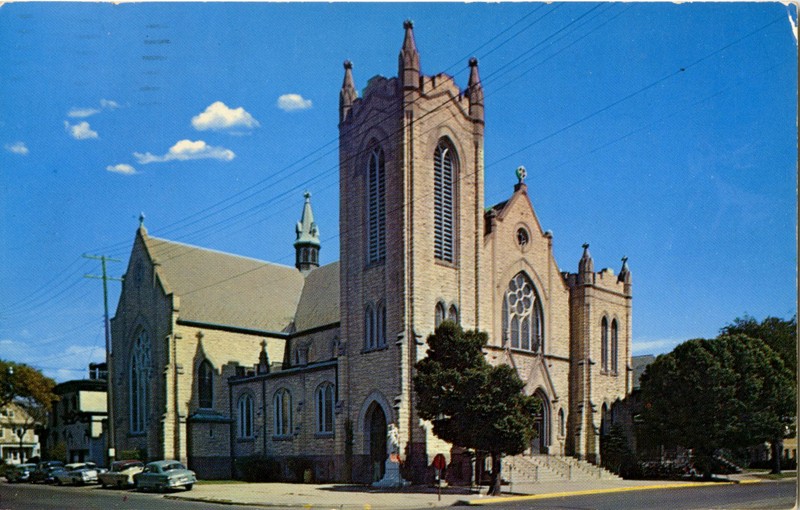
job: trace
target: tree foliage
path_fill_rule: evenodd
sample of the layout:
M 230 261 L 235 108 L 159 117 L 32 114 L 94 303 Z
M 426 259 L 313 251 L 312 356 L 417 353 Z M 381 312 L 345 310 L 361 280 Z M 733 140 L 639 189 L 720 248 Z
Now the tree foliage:
M 644 445 L 682 446 L 693 450 L 696 464 L 709 477 L 713 454 L 719 449 L 751 446 L 782 439 L 789 430 L 794 414 L 794 386 L 791 374 L 777 354 L 761 340 L 742 335 L 723 335 L 713 340 L 698 339 L 688 341 L 678 346 L 669 354 L 661 355 L 646 369 L 641 381 L 642 423 L 639 429 L 639 440 Z
M 726 335 L 744 335 L 762 340 L 781 357 L 786 367 L 796 375 L 797 365 L 797 321 L 795 316 L 788 320 L 775 317 L 767 317 L 759 323 L 756 319 L 748 315 L 737 318 L 730 324 L 723 327 L 719 333 Z
M 14 402 L 26 408 L 35 407 L 42 407 L 45 411 L 49 411 L 52 405 L 59 398 L 52 392 L 56 382 L 39 371 L 27 365 L 0 359 L 0 409 Z
M 533 433 L 535 416 L 541 405 L 537 397 L 523 395 L 524 384 L 509 365 L 492 366 L 486 360 L 482 350 L 487 342 L 487 334 L 476 331 L 464 331 L 453 322 L 445 321 L 429 336 L 427 357 L 417 363 L 414 381 L 420 417 L 433 422 L 433 433 L 438 437 L 455 445 L 489 453 L 492 458 L 492 495 L 500 492 L 500 460 L 503 454 L 513 455 L 521 453 L 529 446 Z

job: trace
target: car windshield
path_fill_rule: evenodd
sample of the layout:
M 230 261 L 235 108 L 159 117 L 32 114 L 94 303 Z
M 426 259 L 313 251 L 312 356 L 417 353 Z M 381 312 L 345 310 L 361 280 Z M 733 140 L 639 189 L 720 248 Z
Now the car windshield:
M 163 471 L 169 471 L 174 470 L 185 469 L 185 467 L 180 463 L 172 463 L 164 466 Z

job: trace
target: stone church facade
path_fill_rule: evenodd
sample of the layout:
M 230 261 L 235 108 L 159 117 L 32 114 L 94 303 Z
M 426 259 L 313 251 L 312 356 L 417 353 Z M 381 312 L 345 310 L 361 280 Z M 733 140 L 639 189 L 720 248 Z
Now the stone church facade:
M 539 225 L 521 169 L 511 197 L 495 206 L 484 206 L 484 101 L 477 60 L 471 58 L 469 84 L 462 91 L 449 75 L 422 76 L 411 22 L 406 22 L 396 78 L 373 77 L 359 98 L 350 62 L 346 62 L 340 97 L 340 262 L 319 266 L 320 237 L 307 193 L 297 231 L 295 267 L 288 267 L 151 237 L 142 224 L 137 232 L 111 333 L 116 452 L 136 450 L 148 458 L 178 458 L 207 478 L 232 476 L 237 459 L 262 454 L 278 461 L 287 473 L 296 465 L 307 466 L 318 480 L 378 481 L 386 475 L 387 431 L 396 429 L 398 457 L 405 477 L 417 481 L 427 478 L 433 456 L 441 452 L 463 477 L 464 456 L 436 438 L 417 414 L 411 379 L 414 364 L 426 355 L 425 339 L 446 318 L 489 333 L 488 361 L 512 365 L 526 384 L 525 392 L 540 396 L 544 404 L 530 452 L 599 460 L 599 432 L 613 403 L 631 392 L 631 274 L 625 259 L 618 275 L 608 268 L 597 272 L 586 244 L 576 273 L 562 272 L 553 257 L 553 235 Z

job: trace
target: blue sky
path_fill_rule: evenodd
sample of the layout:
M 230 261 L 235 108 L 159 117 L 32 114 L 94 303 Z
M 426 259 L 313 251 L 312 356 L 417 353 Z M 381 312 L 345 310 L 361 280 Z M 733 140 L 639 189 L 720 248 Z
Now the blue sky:
M 681 4 L 569 3 L 430 4 L 98 3 L 6 3 L 0 13 L 0 357 L 31 364 L 60 381 L 84 377 L 87 363 L 103 360 L 102 283 L 82 276 L 100 271 L 98 262 L 80 257 L 83 253 L 108 255 L 124 262 L 108 264 L 111 276 L 122 276 L 141 211 L 152 235 L 289 265 L 293 264 L 294 225 L 301 211 L 303 190 L 310 190 L 323 242 L 322 263 L 338 259 L 338 96 L 345 58 L 352 60 L 358 89 L 373 75 L 395 76 L 404 18 L 413 18 L 423 74 L 449 73 L 465 88 L 469 56 L 478 56 L 486 97 L 486 205 L 502 201 L 511 193 L 517 165 L 527 166 L 529 191 L 543 228 L 553 230 L 555 255 L 562 271 L 576 271 L 582 244 L 589 241 L 596 268 L 621 266 L 620 258 L 627 254 L 634 278 L 634 353 L 660 353 L 689 338 L 715 336 L 720 327 L 740 315 L 791 317 L 796 310 L 797 45 L 789 22 L 795 11 L 777 3 Z M 120 284 L 110 283 L 110 307 L 114 311 Z

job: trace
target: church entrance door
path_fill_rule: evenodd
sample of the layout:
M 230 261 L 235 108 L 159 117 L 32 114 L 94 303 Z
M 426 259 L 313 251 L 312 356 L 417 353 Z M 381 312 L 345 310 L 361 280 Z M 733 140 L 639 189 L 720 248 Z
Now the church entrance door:
M 385 473 L 385 462 L 388 456 L 387 451 L 387 426 L 386 417 L 380 405 L 373 403 L 368 414 L 368 437 L 370 457 L 370 465 L 373 481 L 378 481 L 382 479 Z
M 542 390 L 538 390 L 534 393 L 540 400 L 542 404 L 539 412 L 535 416 L 534 430 L 535 436 L 532 441 L 531 446 L 531 454 L 547 454 L 549 442 L 549 425 L 550 421 L 549 410 L 549 400 Z

